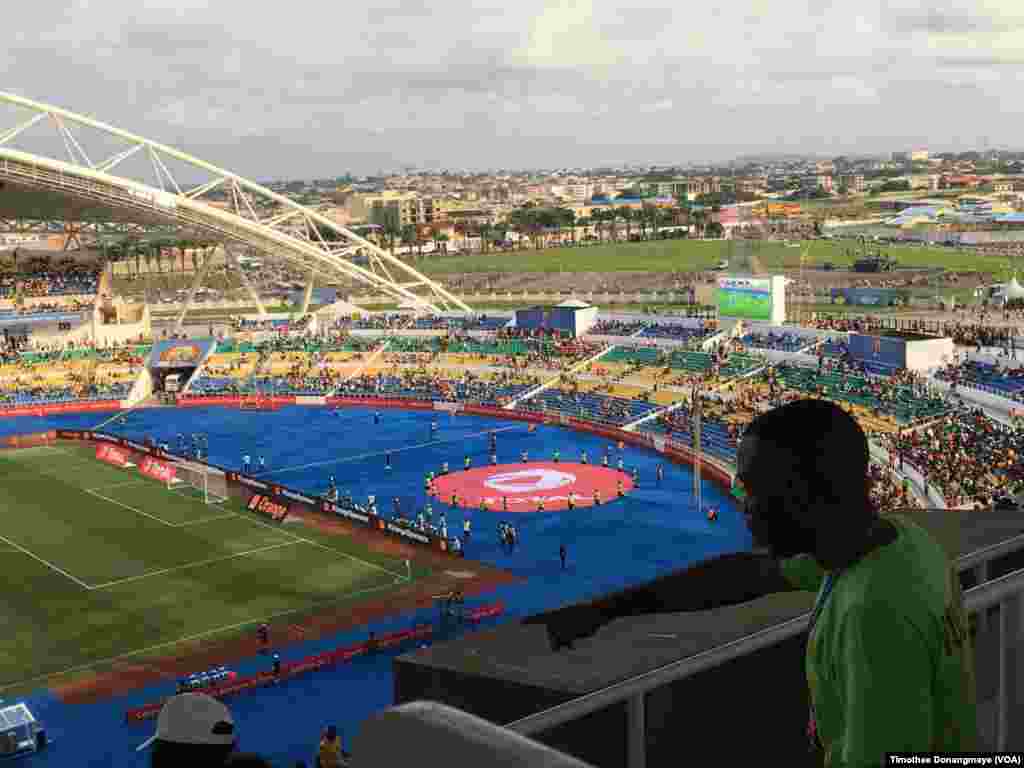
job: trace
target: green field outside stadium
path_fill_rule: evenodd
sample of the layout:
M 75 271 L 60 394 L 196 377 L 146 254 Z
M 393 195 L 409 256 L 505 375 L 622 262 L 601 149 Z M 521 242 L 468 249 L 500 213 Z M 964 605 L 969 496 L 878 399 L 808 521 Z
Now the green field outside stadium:
M 673 240 L 600 244 L 583 247 L 564 247 L 441 257 L 427 255 L 415 262 L 416 267 L 427 274 L 537 272 L 610 272 L 619 271 L 682 272 L 712 268 L 732 254 L 737 246 L 735 241 Z M 895 257 L 902 267 L 990 271 L 997 277 L 1007 276 L 1013 266 L 1006 257 L 980 254 L 973 250 L 941 247 L 885 246 L 883 251 Z M 855 257 L 847 252 L 855 250 L 853 243 L 818 240 L 790 247 L 779 241 L 759 241 L 755 251 L 766 270 L 799 269 L 801 255 L 807 253 L 804 266 L 810 268 L 830 263 L 839 268 L 851 267 Z
M 100 672 L 115 661 L 166 655 L 181 643 L 222 639 L 250 630 L 259 622 L 282 618 L 298 620 L 326 607 L 386 594 L 409 581 L 404 562 L 367 551 L 344 537 L 330 537 L 305 527 L 281 526 L 245 509 L 237 499 L 211 505 L 141 476 L 138 471 L 96 462 L 94 448 L 61 444 L 0 453 L 5 492 L 0 500 L 0 549 L 7 585 L 2 597 L 6 630 L 0 642 L 0 695 L 5 697 L 92 669 Z M 426 575 L 427 569 L 413 568 L 412 579 Z

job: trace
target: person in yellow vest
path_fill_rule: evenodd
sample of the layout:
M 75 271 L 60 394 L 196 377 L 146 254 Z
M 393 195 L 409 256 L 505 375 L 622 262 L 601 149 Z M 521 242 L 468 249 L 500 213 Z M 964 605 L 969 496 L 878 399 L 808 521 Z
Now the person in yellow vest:
M 617 481 L 617 495 L 619 498 L 623 498 L 625 494 L 624 493 L 624 485 L 621 479 Z
M 488 502 L 486 498 L 482 498 L 480 502 L 480 511 L 485 514 L 488 510 Z
M 339 768 L 342 764 L 341 760 L 343 751 L 340 737 L 338 736 L 336 727 L 332 725 L 326 728 L 320 742 L 317 763 L 322 768 Z
M 595 489 L 593 493 L 593 500 L 595 505 L 600 506 L 601 504 L 601 495 L 599 489 Z

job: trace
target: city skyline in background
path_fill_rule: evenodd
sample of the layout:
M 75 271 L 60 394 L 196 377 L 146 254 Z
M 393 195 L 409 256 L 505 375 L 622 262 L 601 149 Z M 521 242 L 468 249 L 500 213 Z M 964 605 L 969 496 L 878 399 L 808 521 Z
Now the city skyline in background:
M 205 2 L 148 0 L 128 10 L 79 2 L 41 2 L 21 9 L 9 46 L 1 52 L 7 90 L 81 112 L 256 178 L 305 178 L 392 173 L 404 168 L 466 170 L 621 167 L 722 163 L 751 154 L 874 155 L 926 146 L 934 152 L 1009 148 L 1015 142 L 1013 117 L 1022 109 L 1005 96 L 1024 72 L 1024 8 L 1004 0 L 985 0 L 965 12 L 948 3 L 871 3 L 825 8 L 797 0 L 739 2 L 720 8 L 686 7 L 659 0 L 644 3 L 528 0 L 510 6 L 491 0 L 430 5 L 421 0 L 394 0 L 365 8 L 322 5 L 296 0 L 287 16 L 266 17 L 233 0 L 208 8 Z

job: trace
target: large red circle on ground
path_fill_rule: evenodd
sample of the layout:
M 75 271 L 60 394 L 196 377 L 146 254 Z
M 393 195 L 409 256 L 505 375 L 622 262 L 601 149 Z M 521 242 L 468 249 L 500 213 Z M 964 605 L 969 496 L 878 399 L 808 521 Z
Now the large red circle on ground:
M 505 464 L 452 472 L 435 478 L 433 495 L 442 503 L 451 504 L 453 494 L 457 494 L 457 507 L 479 509 L 482 500 L 486 500 L 490 511 L 504 511 L 503 499 L 507 499 L 508 512 L 534 512 L 538 510 L 539 500 L 544 499 L 544 511 L 568 509 L 569 492 L 575 493 L 577 507 L 594 505 L 594 491 L 599 491 L 602 504 L 617 499 L 619 481 L 625 493 L 634 488 L 631 476 L 614 469 L 586 464 L 554 462 L 530 462 L 520 464 Z

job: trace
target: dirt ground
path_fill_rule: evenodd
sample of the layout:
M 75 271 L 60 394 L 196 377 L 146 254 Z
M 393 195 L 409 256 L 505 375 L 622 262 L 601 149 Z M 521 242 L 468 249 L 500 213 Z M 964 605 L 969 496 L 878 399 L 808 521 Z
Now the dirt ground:
M 376 552 L 406 559 L 434 570 L 431 574 L 379 597 L 322 610 L 301 620 L 283 620 L 270 624 L 270 646 L 279 650 L 290 643 L 311 640 L 360 627 L 388 617 L 435 605 L 434 596 L 451 593 L 457 586 L 467 598 L 481 597 L 501 585 L 520 581 L 510 574 L 477 562 L 462 560 L 384 537 L 379 537 L 345 522 L 308 513 L 298 516 L 304 524 L 329 534 L 347 536 Z M 208 641 L 184 646 L 165 656 L 143 659 L 128 659 L 113 665 L 111 669 L 80 676 L 70 681 L 52 685 L 51 690 L 65 703 L 88 703 L 124 693 L 163 680 L 174 679 L 218 665 L 228 665 L 258 655 L 262 647 L 254 632 L 250 636 Z
M 612 272 L 539 273 L 469 273 L 444 276 L 446 285 L 457 292 L 554 292 L 641 292 L 681 290 L 696 280 L 703 282 L 713 282 L 718 273 L 674 272 L 670 273 L 618 271 Z M 788 277 L 818 288 L 840 287 L 926 288 L 934 285 L 936 272 L 928 270 L 900 270 L 890 273 L 856 273 L 848 270 L 788 269 L 783 272 Z M 941 285 L 946 288 L 973 288 L 992 281 L 992 276 L 976 272 L 950 272 L 941 275 Z

